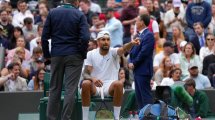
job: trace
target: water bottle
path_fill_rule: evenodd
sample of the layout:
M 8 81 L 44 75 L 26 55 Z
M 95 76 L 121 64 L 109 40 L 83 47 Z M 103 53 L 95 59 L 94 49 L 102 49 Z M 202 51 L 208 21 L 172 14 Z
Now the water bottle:
M 139 120 L 138 112 L 136 110 L 134 113 L 134 119 L 132 120 Z
M 129 111 L 129 119 L 127 120 L 133 120 L 133 112 L 131 111 Z

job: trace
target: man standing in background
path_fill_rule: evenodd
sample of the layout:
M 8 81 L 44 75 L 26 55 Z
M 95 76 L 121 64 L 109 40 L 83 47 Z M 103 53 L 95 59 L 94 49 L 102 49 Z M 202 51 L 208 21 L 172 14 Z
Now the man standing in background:
M 51 10 L 48 15 L 44 27 L 42 35 L 42 45 L 44 56 L 47 61 L 51 60 L 51 73 L 50 90 L 50 94 L 48 102 L 47 112 L 47 116 L 48 120 L 55 120 L 58 118 L 60 110 L 60 102 L 62 86 L 64 81 L 65 90 L 63 106 L 61 116 L 61 120 L 71 120 L 71 113 L 72 115 L 75 99 L 75 94 L 77 89 L 80 76 L 84 59 L 86 58 L 87 49 L 88 45 L 88 41 L 90 38 L 89 27 L 85 15 L 77 9 L 80 0 L 64 0 L 64 4 L 57 8 Z M 48 40 L 50 37 L 52 42 L 51 55 L 49 52 L 48 44 L 49 44 Z

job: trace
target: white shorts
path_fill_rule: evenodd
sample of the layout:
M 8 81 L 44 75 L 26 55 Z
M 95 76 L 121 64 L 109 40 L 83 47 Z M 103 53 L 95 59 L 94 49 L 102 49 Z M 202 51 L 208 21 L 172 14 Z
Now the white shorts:
M 109 89 L 111 85 L 114 81 L 111 81 L 107 83 L 103 83 L 103 88 L 104 96 L 106 97 L 110 97 L 109 90 Z M 101 88 L 100 87 L 96 87 L 96 94 L 93 96 L 101 96 Z
M 109 83 L 104 83 L 103 85 L 103 89 L 104 95 L 105 97 L 109 97 L 112 95 L 109 94 L 109 90 L 110 86 L 115 80 L 111 81 L 107 82 Z M 100 87 L 96 87 L 96 94 L 93 96 L 101 96 Z M 82 89 L 80 89 L 80 95 L 82 93 Z M 125 91 L 123 87 L 123 93 L 124 95 L 124 91 Z

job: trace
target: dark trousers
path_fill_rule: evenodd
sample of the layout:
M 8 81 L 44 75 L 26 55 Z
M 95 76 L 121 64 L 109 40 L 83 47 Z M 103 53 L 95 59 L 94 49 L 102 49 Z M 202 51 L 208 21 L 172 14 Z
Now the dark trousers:
M 137 75 L 135 74 L 134 73 L 135 85 L 136 100 L 138 104 L 138 108 L 139 110 L 143 108 L 145 105 L 153 103 L 152 102 L 152 94 L 151 90 L 150 83 L 152 76 Z
M 58 117 L 59 119 L 60 113 L 60 101 L 63 82 L 64 81 L 65 92 L 64 97 L 64 102 L 62 111 L 61 116 L 61 120 L 71 120 L 71 114 L 72 114 L 75 101 L 76 92 L 78 85 L 82 68 L 83 62 L 83 58 L 80 56 L 82 55 L 71 55 L 67 56 L 51 57 L 51 72 L 50 91 L 48 103 L 47 112 L 47 116 L 48 120 L 57 120 Z

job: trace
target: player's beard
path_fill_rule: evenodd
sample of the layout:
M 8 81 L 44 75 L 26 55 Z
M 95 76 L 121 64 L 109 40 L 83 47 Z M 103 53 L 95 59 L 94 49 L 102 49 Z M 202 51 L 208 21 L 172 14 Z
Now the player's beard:
M 104 45 L 100 48 L 104 51 L 109 51 L 110 46 L 106 45 Z

